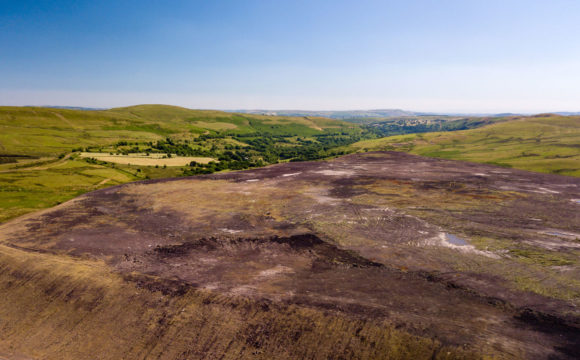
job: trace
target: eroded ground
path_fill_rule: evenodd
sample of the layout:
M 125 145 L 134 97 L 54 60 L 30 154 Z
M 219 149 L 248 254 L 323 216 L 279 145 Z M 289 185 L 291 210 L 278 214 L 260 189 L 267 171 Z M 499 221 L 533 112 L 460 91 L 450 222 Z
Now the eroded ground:
M 140 287 L 178 297 L 187 288 L 218 293 L 229 298 L 316 309 L 361 321 L 384 321 L 411 334 L 432 339 L 482 355 L 512 358 L 576 358 L 580 350 L 580 264 L 580 179 L 569 177 L 541 174 L 477 164 L 432 159 L 390 152 L 353 155 L 322 162 L 289 163 L 248 171 L 129 184 L 92 192 L 44 213 L 19 218 L 0 227 L 0 242 L 17 249 L 106 262 L 126 279 Z M 266 326 L 259 336 L 268 336 Z

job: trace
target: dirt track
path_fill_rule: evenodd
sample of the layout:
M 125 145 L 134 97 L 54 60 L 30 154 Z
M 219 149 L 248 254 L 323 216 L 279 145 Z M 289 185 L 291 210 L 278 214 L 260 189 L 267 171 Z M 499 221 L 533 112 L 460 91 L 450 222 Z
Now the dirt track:
M 415 335 L 438 339 L 445 344 L 475 349 L 483 354 L 535 358 L 573 358 L 580 353 L 580 291 L 574 280 L 580 277 L 578 259 L 580 244 L 580 179 L 535 173 L 477 164 L 439 160 L 392 152 L 352 155 L 325 162 L 291 163 L 253 170 L 188 178 L 148 181 L 95 191 L 40 215 L 31 215 L 0 226 L 0 241 L 20 249 L 101 259 L 140 287 L 179 297 L 184 288 L 204 289 L 231 297 L 298 305 L 344 314 L 361 321 L 383 319 Z M 448 240 L 456 237 L 468 245 L 456 245 Z

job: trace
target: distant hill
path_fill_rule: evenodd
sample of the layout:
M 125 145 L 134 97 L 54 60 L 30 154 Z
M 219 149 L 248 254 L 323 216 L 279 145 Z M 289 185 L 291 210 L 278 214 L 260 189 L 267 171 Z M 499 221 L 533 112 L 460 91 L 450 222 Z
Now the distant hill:
M 540 172 L 580 176 L 580 116 L 564 116 L 553 114 L 544 114 L 525 117 L 512 117 L 505 119 L 498 119 L 493 123 L 474 129 L 459 131 L 401 135 L 362 141 L 348 147 L 357 151 L 392 150 L 403 151 L 426 156 L 486 163 Z
M 297 110 L 235 110 L 235 112 L 275 116 L 311 116 L 326 117 L 336 119 L 367 118 L 375 118 L 399 116 L 416 116 L 422 114 L 419 113 L 397 109 L 380 109 L 376 110 L 363 110 L 341 111 L 319 111 Z
M 580 112 L 556 112 L 555 114 L 566 116 L 579 116 L 580 114 Z
M 51 105 L 35 106 L 30 105 L 26 107 L 40 107 L 49 108 L 60 109 L 79 110 L 89 111 L 102 110 L 106 110 L 110 108 L 107 108 L 88 107 L 70 106 L 53 106 Z
M 455 113 L 419 112 L 397 109 L 375 109 L 373 110 L 344 110 L 337 111 L 333 110 L 325 111 L 293 110 L 236 110 L 231 112 L 276 116 L 317 116 L 343 120 L 353 122 L 368 122 L 368 119 L 381 120 L 387 120 L 395 117 L 399 118 L 404 117 L 416 118 L 429 117 L 448 118 L 452 119 L 456 118 L 490 117 L 521 116 L 523 114 L 511 113 Z

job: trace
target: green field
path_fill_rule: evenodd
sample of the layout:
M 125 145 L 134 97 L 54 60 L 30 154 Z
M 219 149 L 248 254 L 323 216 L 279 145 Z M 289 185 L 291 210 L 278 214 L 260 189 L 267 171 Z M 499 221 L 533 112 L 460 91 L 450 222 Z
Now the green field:
M 538 115 L 538 116 L 518 118 L 485 126 L 480 128 L 462 131 L 399 135 L 378 139 L 366 140 L 352 144 L 347 148 L 359 152 L 382 150 L 390 150 L 403 151 L 425 156 L 492 164 L 539 172 L 576 176 L 580 176 L 580 117 L 576 116 Z
M 139 174 L 135 168 L 115 168 L 94 164 L 90 164 L 82 160 L 73 158 L 64 160 L 53 160 L 41 165 L 15 169 L 13 163 L 11 167 L 5 165 L 0 166 L 0 222 L 34 211 L 54 206 L 88 191 L 107 186 L 116 185 L 143 178 L 143 175 Z

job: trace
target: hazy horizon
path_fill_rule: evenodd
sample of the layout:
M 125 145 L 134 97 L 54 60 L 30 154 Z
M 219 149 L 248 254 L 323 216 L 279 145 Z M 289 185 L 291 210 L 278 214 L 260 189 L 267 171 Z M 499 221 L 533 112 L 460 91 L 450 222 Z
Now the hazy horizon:
M 580 47 L 574 45 L 580 33 L 580 3 L 571 1 L 505 1 L 469 2 L 454 0 L 433 2 L 429 1 L 297 1 L 289 3 L 262 1 L 236 2 L 175 1 L 169 5 L 155 2 L 69 1 L 0 2 L 0 44 L 3 50 L 0 60 L 0 105 L 41 105 L 95 107 L 103 108 L 149 103 L 171 104 L 184 107 L 225 110 L 244 109 L 296 109 L 305 110 L 400 109 L 419 112 L 457 113 L 531 113 L 580 111 Z
M 155 103 L 143 103 L 123 104 L 116 106 L 91 106 L 81 105 L 59 104 L 20 104 L 16 105 L 8 104 L 0 104 L 0 106 L 42 107 L 65 108 L 76 108 L 90 110 L 107 110 L 115 108 L 119 108 L 146 105 L 161 105 L 181 107 L 193 110 L 214 110 L 228 112 L 244 111 L 283 112 L 355 112 L 359 111 L 363 112 L 368 111 L 398 111 L 420 113 L 436 115 L 450 115 L 454 114 L 461 115 L 483 115 L 508 114 L 512 114 L 531 115 L 545 113 L 580 113 L 580 111 L 570 110 L 569 109 L 548 111 L 528 112 L 505 111 L 491 112 L 455 111 L 426 111 L 396 107 L 358 108 L 342 108 L 334 109 L 324 108 L 320 109 L 298 108 L 219 108 L 195 107 L 166 103 Z

